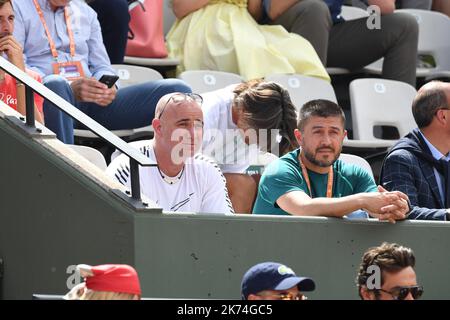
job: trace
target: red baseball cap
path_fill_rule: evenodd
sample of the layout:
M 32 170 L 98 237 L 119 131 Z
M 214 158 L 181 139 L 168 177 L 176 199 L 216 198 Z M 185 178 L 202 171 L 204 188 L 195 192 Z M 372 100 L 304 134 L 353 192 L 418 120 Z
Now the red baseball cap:
M 86 287 L 91 290 L 135 294 L 141 296 L 141 290 L 138 275 L 135 269 L 129 265 L 113 264 L 108 264 L 104 265 L 92 266 L 91 269 L 94 275 L 86 278 Z

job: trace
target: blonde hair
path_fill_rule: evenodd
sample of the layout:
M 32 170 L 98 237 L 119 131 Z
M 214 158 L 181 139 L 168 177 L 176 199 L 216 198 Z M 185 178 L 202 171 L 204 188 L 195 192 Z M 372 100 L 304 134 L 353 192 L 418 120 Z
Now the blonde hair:
M 71 289 L 63 298 L 66 300 L 140 300 L 140 295 L 129 293 L 116 292 L 108 291 L 97 291 L 86 288 L 86 282 L 82 282 Z M 79 264 L 81 265 L 77 265 L 77 270 L 80 274 L 82 278 L 86 279 L 86 278 L 94 276 L 91 266 L 83 264 Z

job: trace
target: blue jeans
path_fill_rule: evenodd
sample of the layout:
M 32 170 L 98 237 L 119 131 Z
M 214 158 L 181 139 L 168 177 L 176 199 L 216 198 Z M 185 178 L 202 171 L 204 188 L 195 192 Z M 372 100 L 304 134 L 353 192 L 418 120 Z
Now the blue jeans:
M 102 107 L 94 103 L 78 102 L 75 98 L 71 88 L 67 81 L 63 77 L 56 75 L 51 75 L 44 78 L 44 85 L 67 101 L 72 104 L 105 127 L 110 130 L 132 129 L 151 125 L 157 103 L 161 97 L 169 93 L 176 92 L 190 93 L 192 89 L 182 81 L 177 79 L 168 79 L 148 82 L 119 89 L 115 99 L 111 104 L 106 107 Z M 53 131 L 57 135 L 58 139 L 67 144 L 73 144 L 74 140 L 73 132 L 74 126 L 74 122 L 72 118 L 58 109 L 51 103 L 46 100 L 44 102 L 44 118 L 46 127 Z

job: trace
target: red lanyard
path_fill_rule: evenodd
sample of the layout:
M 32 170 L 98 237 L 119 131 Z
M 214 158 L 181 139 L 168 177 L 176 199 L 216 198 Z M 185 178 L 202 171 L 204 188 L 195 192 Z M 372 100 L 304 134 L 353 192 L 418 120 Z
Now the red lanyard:
M 331 164 L 329 171 L 328 177 L 327 188 L 326 197 L 328 198 L 332 198 L 333 177 L 334 174 L 332 165 Z M 302 169 L 302 173 L 306 183 L 309 190 L 310 195 L 311 199 L 313 197 L 311 185 L 308 173 L 306 168 L 302 161 L 300 155 L 300 165 Z
M 57 62 L 58 54 L 55 44 L 49 30 L 47 25 L 41 8 L 37 0 L 33 0 L 37 11 L 39 15 L 47 36 L 52 54 L 52 55 Z M 75 56 L 75 43 L 70 21 L 69 14 L 67 6 L 64 8 L 64 12 L 67 29 L 68 34 L 70 43 L 70 54 L 72 58 Z

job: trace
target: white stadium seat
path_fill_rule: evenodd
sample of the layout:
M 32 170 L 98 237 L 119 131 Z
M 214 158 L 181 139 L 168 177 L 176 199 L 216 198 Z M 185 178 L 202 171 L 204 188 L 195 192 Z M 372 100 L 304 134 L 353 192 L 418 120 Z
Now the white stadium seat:
M 416 126 L 411 109 L 413 101 L 417 93 L 415 88 L 408 84 L 397 81 L 382 79 L 358 79 L 351 82 L 350 87 L 350 95 L 353 129 L 353 135 L 355 140 L 378 140 L 374 135 L 374 126 L 392 126 L 397 128 L 401 137 L 405 135 Z M 392 144 L 396 141 L 390 140 Z
M 434 67 L 429 67 L 419 66 L 416 71 L 418 77 L 424 77 L 429 76 L 437 72 L 446 71 L 450 71 L 450 18 L 442 13 L 432 11 L 413 9 L 401 9 L 395 11 L 399 13 L 405 13 L 413 15 L 416 19 L 419 25 L 418 55 L 430 56 L 434 59 L 436 66 Z M 381 59 L 366 67 L 365 71 L 374 74 L 381 74 L 383 60 Z
M 289 92 L 292 101 L 298 110 L 307 102 L 316 99 L 325 99 L 337 103 L 337 99 L 332 85 L 328 82 L 322 79 L 295 74 L 274 74 L 265 78 L 265 80 L 276 82 L 286 88 Z
M 227 72 L 207 70 L 188 70 L 190 71 L 185 71 L 180 74 L 179 78 L 184 81 L 192 88 L 193 92 L 199 93 L 203 93 L 221 89 L 229 85 L 244 82 L 243 78 L 237 74 Z
M 66 145 L 70 148 L 82 156 L 102 170 L 106 170 L 107 166 L 104 156 L 97 150 L 93 148 L 85 146 L 75 145 Z

